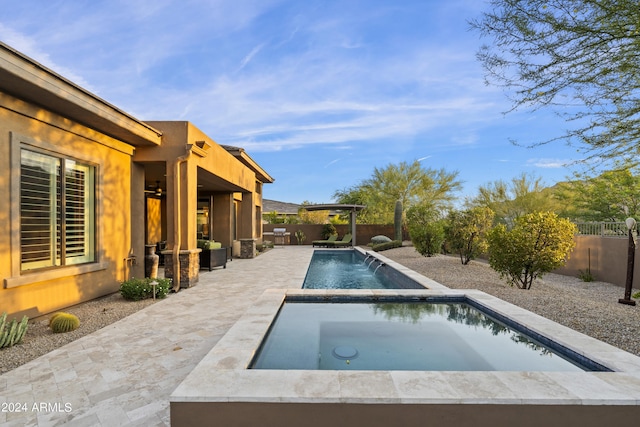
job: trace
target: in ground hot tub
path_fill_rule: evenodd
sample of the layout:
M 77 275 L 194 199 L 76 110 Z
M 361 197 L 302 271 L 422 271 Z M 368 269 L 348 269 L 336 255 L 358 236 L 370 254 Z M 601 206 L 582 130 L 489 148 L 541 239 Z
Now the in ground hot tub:
M 253 369 L 370 370 L 385 371 L 398 370 L 425 371 L 608 371 L 604 367 L 549 340 L 547 346 L 523 332 L 523 328 L 513 322 L 509 325 L 494 318 L 462 299 L 440 298 L 434 297 L 420 301 L 391 298 L 386 302 L 370 302 L 365 296 L 360 303 L 354 298 L 332 303 L 309 297 L 305 300 L 290 300 L 284 303 L 251 365 Z
M 441 425 L 472 426 L 476 427 L 517 424 L 524 427 L 544 425 L 555 426 L 578 425 L 582 426 L 634 425 L 640 412 L 640 358 L 479 291 L 467 290 L 294 290 L 272 289 L 265 292 L 183 381 L 170 397 L 171 425 L 175 427 L 195 425 L 224 426 L 239 425 L 324 427 L 328 425 L 407 426 L 424 426 L 427 419 Z M 459 370 L 364 369 L 360 370 L 295 368 L 275 369 L 250 369 L 251 364 L 284 304 L 293 301 L 321 301 L 325 304 L 342 304 L 346 301 L 371 304 L 390 299 L 423 303 L 433 298 L 461 300 L 508 325 L 520 324 L 527 334 L 546 346 L 548 340 L 563 349 L 599 365 L 612 372 L 586 372 L 567 367 L 558 371 L 521 369 L 512 371 Z M 327 350 L 337 362 L 353 364 L 369 350 L 350 342 L 329 342 Z M 300 329 L 304 320 L 298 319 Z

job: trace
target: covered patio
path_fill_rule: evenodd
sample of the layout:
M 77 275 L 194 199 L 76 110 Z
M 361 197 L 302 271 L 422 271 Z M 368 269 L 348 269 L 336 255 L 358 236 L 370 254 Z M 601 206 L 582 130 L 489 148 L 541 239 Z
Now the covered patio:
M 141 199 L 138 205 L 144 222 L 139 229 L 136 241 L 149 245 L 162 244 L 165 261 L 165 276 L 174 279 L 176 289 L 189 287 L 198 282 L 199 258 L 198 240 L 216 240 L 235 257 L 252 258 L 255 252 L 255 245 L 262 238 L 262 185 L 275 181 L 241 148 L 219 145 L 189 122 L 149 122 L 163 133 L 163 146 L 139 149 L 135 152 L 134 158 L 139 178 Z

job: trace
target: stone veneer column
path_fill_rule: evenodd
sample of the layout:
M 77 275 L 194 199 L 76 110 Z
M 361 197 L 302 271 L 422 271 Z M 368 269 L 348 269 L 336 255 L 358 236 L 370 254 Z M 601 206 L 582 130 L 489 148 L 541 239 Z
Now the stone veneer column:
M 239 258 L 254 258 L 256 250 L 256 239 L 250 238 L 252 239 L 240 239 L 240 254 Z
M 199 280 L 199 273 L 200 265 L 199 254 L 202 249 L 197 249 L 193 250 L 182 250 L 179 255 L 180 271 L 180 288 L 188 288 L 196 285 Z M 165 268 L 165 278 L 173 279 L 173 250 L 161 251 L 164 256 Z

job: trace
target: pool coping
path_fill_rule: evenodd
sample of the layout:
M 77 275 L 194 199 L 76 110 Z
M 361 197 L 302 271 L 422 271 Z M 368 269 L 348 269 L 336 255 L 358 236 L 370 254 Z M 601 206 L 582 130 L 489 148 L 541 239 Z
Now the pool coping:
M 640 358 L 610 345 L 575 331 L 509 303 L 477 290 L 453 290 L 442 286 L 442 289 L 408 290 L 341 290 L 267 289 L 254 304 L 203 359 L 170 396 L 170 402 L 344 403 L 379 404 L 479 404 L 530 405 L 640 405 Z M 330 299 L 334 297 L 375 300 L 381 298 L 397 297 L 418 299 L 432 297 L 464 297 L 511 319 L 616 372 L 538 372 L 370 371 L 320 371 L 247 369 L 282 304 L 288 298 Z

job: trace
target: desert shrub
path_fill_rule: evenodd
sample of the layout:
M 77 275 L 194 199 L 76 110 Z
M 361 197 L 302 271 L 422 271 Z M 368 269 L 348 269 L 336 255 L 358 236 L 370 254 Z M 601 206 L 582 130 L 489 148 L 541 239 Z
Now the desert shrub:
M 584 282 L 591 282 L 595 280 L 595 278 L 590 269 L 586 269 L 588 270 L 579 270 L 578 274 L 578 278 L 582 280 Z
M 577 231 L 576 226 L 567 219 L 560 218 L 551 212 L 529 214 L 516 218 L 513 228 L 509 229 L 504 225 L 500 224 L 493 228 L 488 236 L 489 248 L 489 262 L 491 267 L 499 273 L 501 277 L 507 278 L 510 284 L 522 289 L 530 289 L 532 282 L 538 277 L 564 265 L 574 245 L 574 235 Z
M 416 205 L 407 210 L 406 215 L 407 225 L 410 237 L 415 249 L 423 256 L 431 256 L 440 253 L 444 237 L 444 226 L 442 221 L 438 219 L 437 213 L 434 209 L 427 205 Z
M 478 207 L 462 211 L 453 211 L 449 213 L 448 220 L 448 224 L 445 231 L 445 237 L 449 250 L 458 254 L 463 265 L 467 265 L 470 261 L 488 250 L 488 245 L 486 237 L 493 223 L 494 213 L 490 208 L 482 207 Z
M 139 279 L 133 278 L 122 283 L 120 287 L 120 292 L 123 297 L 128 300 L 136 301 L 149 298 L 153 298 L 153 287 L 150 283 L 154 281 L 158 283 L 155 288 L 155 297 L 161 299 L 166 297 L 169 291 L 171 283 L 171 279 L 161 278 L 152 279 L 150 278 Z
M 7 314 L 5 311 L 0 317 L 0 348 L 10 347 L 21 342 L 28 329 L 28 320 L 27 316 L 23 316 L 22 320 L 19 323 L 16 318 L 10 322 L 6 322 Z
M 321 233 L 322 239 L 324 240 L 328 239 L 331 235 L 333 235 L 337 234 L 337 230 L 333 223 L 328 223 L 323 225 Z
M 79 327 L 80 321 L 78 317 L 70 313 L 62 312 L 58 312 L 53 314 L 49 321 L 49 326 L 54 333 L 61 333 L 73 331 Z
M 377 252 L 395 248 L 402 247 L 402 241 L 400 240 L 394 240 L 388 242 L 372 245 L 371 249 Z

